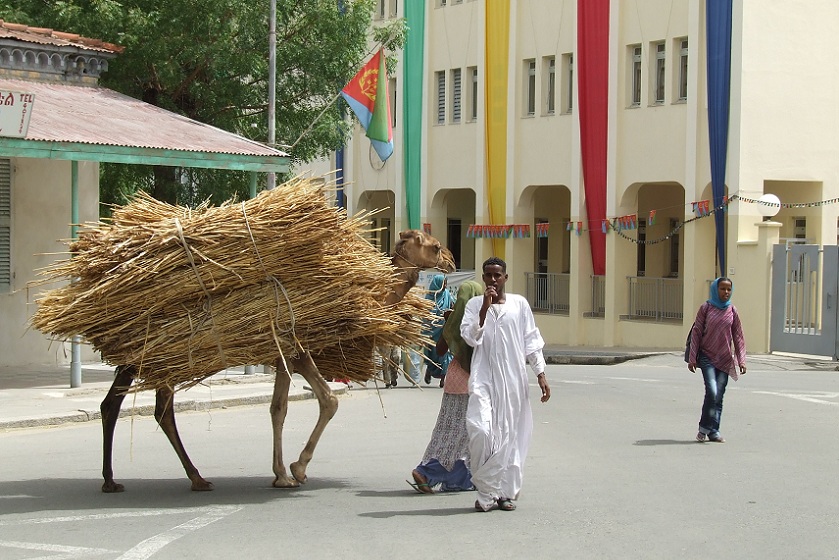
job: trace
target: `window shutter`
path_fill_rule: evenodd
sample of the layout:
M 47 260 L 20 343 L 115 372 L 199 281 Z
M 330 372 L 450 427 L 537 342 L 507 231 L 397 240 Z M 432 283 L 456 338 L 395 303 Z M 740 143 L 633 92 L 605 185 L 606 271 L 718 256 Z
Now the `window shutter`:
M 445 124 L 445 72 L 437 72 L 437 124 Z
M 461 105 L 462 107 L 461 98 L 461 69 L 454 69 L 452 73 L 453 82 L 452 115 L 452 122 L 459 123 L 461 120 Z
M 0 290 L 8 291 L 11 287 L 11 164 L 9 159 L 0 159 Z

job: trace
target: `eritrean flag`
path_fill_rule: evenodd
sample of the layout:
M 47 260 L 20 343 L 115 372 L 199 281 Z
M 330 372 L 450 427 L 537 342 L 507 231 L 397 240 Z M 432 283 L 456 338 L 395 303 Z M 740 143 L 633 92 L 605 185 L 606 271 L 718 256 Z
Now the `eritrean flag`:
M 384 55 L 381 48 L 342 90 L 341 94 L 347 102 L 360 122 L 378 155 L 381 160 L 385 161 L 393 152 L 393 140 L 392 123 L 387 86 L 387 75 Z

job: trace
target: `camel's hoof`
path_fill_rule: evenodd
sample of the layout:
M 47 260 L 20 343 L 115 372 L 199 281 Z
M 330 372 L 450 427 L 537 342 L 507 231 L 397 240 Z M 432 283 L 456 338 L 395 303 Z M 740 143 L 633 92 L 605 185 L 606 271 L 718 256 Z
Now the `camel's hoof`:
M 102 493 L 117 493 L 124 492 L 124 485 L 117 483 L 113 481 L 105 481 L 102 486 Z
M 306 467 L 299 463 L 300 462 L 291 463 L 290 470 L 295 480 L 304 485 L 307 482 Z
M 297 488 L 300 484 L 297 480 L 286 477 L 276 477 L 272 485 L 276 488 Z
M 210 482 L 203 479 L 201 479 L 192 482 L 191 489 L 193 491 L 213 491 L 214 487 L 213 483 Z

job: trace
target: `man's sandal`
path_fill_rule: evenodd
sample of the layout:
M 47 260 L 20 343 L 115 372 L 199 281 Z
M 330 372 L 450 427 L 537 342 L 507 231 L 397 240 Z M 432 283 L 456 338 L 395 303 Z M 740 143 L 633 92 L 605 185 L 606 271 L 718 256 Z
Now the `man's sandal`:
M 499 498 L 497 502 L 500 510 L 505 511 L 515 511 L 516 507 L 512 500 L 505 498 Z
M 474 506 L 476 511 L 481 512 L 488 512 L 496 508 L 498 504 L 495 502 L 491 503 L 489 507 L 486 509 L 482 506 L 478 500 L 476 500 Z

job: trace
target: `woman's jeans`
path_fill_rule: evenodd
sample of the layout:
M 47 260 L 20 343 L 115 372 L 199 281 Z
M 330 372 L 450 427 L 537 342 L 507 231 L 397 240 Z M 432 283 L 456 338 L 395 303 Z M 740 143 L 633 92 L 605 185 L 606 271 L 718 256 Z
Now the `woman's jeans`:
M 704 378 L 705 396 L 699 423 L 699 432 L 714 437 L 718 435 L 723 405 L 723 399 L 729 376 L 726 372 L 716 369 L 706 356 L 700 352 L 698 359 L 698 366 L 701 370 Z

